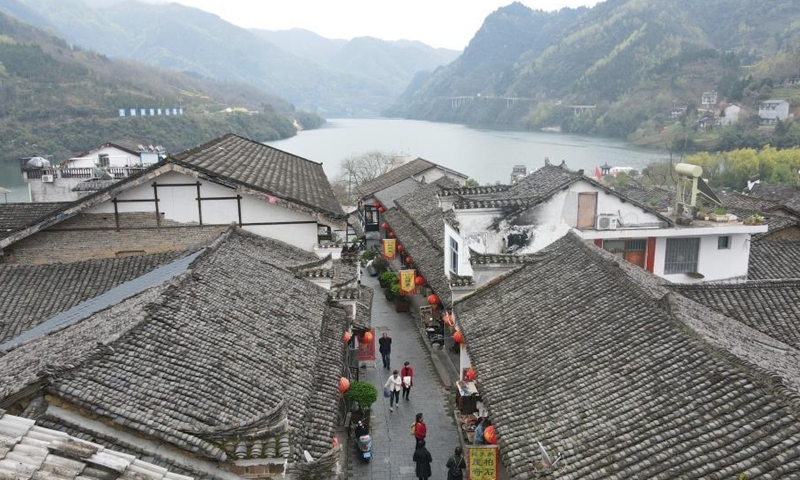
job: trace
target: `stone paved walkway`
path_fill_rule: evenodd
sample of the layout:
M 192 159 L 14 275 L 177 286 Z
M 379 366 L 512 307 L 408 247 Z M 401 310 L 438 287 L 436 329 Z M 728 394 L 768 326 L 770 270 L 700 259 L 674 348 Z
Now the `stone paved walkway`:
M 459 442 L 454 421 L 447 411 L 447 397 L 440 381 L 432 365 L 429 352 L 423 344 L 413 318 L 407 313 L 395 313 L 393 303 L 386 301 L 375 277 L 371 277 L 365 273 L 362 277 L 362 283 L 375 289 L 372 311 L 372 321 L 378 339 L 384 331 L 392 338 L 391 368 L 400 370 L 404 361 L 409 361 L 414 369 L 415 377 L 409 402 L 401 398 L 399 407 L 390 413 L 388 400 L 382 396 L 383 386 L 392 371 L 384 369 L 379 354 L 374 365 L 361 370 L 362 380 L 369 381 L 379 389 L 379 399 L 373 407 L 371 433 L 373 437 L 373 460 L 364 464 L 357 456 L 354 448 L 350 451 L 348 478 L 352 480 L 415 480 L 415 465 L 412 458 L 416 442 L 409 432 L 417 412 L 423 413 L 427 429 L 426 446 L 433 457 L 431 480 L 446 480 L 445 463 Z

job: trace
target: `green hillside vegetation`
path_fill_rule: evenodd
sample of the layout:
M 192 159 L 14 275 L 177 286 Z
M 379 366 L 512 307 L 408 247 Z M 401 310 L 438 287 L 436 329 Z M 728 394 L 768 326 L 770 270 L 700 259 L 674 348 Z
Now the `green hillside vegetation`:
M 288 102 L 247 85 L 191 78 L 182 74 L 162 71 L 130 61 L 113 61 L 102 55 L 69 47 L 65 42 L 0 14 L 0 137 L 5 148 L 1 160 L 37 155 L 54 155 L 57 160 L 112 140 L 133 139 L 146 143 L 159 144 L 173 152 L 197 145 L 222 134 L 232 132 L 262 141 L 291 137 L 296 133 L 295 120 L 307 129 L 319 126 L 323 120 L 314 114 L 296 112 Z M 172 116 L 118 117 L 119 108 L 183 108 L 184 115 Z M 227 107 L 241 107 L 258 114 L 231 114 L 219 113 Z
M 95 9 L 80 0 L 0 0 L 0 9 L 64 38 L 69 44 L 93 50 L 113 58 L 130 58 L 150 65 L 206 77 L 247 83 L 290 100 L 296 106 L 328 116 L 374 116 L 393 101 L 419 69 L 432 69 L 455 58 L 458 52 L 437 50 L 416 42 L 388 42 L 367 38 L 355 39 L 349 42 L 325 39 L 309 32 L 268 32 L 250 31 L 233 25 L 212 14 L 176 3 L 155 4 L 129 0 L 124 2 L 92 2 L 98 5 Z
M 704 174 L 714 186 L 729 187 L 740 190 L 747 184 L 747 180 L 755 176 L 769 184 L 794 184 L 797 180 L 797 173 L 800 169 L 800 148 L 795 148 L 779 150 L 769 146 L 760 150 L 750 149 L 740 149 L 714 154 L 703 152 L 686 157 L 686 162 L 702 166 Z
M 489 15 L 459 60 L 434 72 L 427 80 L 411 85 L 387 114 L 410 118 L 473 124 L 493 124 L 528 129 L 559 127 L 562 131 L 632 139 L 645 144 L 674 149 L 673 138 L 687 148 L 727 148 L 734 137 L 746 135 L 758 137 L 757 148 L 771 142 L 771 133 L 758 129 L 752 120 L 723 135 L 723 128 L 712 133 L 698 127 L 702 92 L 718 91 L 719 107 L 735 102 L 749 112 L 757 112 L 759 102 L 768 98 L 790 98 L 798 106 L 796 91 L 780 87 L 785 78 L 800 77 L 800 10 L 796 0 L 709 0 L 702 2 L 663 0 L 607 0 L 590 9 L 565 9 L 549 13 L 532 10 L 516 2 Z M 674 106 L 689 106 L 683 119 L 670 117 Z M 660 135 L 674 126 L 682 128 L 679 136 Z M 577 116 L 572 105 L 593 106 Z M 464 96 L 468 99 L 457 103 L 451 98 Z

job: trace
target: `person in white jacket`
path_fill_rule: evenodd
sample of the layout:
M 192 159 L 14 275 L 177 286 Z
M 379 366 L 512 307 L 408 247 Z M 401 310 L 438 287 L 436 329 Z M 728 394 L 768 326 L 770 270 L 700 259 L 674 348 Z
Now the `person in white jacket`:
M 390 393 L 390 411 L 393 412 L 395 403 L 399 408 L 399 398 L 400 392 L 402 388 L 402 380 L 397 370 L 394 370 L 391 376 L 387 380 L 384 386 L 384 389 L 388 389 Z

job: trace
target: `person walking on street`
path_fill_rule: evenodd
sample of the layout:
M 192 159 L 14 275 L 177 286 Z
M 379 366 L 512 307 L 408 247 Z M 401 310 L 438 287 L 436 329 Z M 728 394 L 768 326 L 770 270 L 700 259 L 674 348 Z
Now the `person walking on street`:
M 426 426 L 423 420 L 423 413 L 417 413 L 413 427 L 413 433 L 416 440 L 417 449 L 420 444 L 425 444 L 425 441 L 427 430 Z
M 413 455 L 413 460 L 416 464 L 416 475 L 419 480 L 428 480 L 432 473 L 431 469 L 432 457 L 430 453 L 425 446 L 425 442 L 423 439 L 417 446 Z
M 408 402 L 411 388 L 413 385 L 413 370 L 408 361 L 404 362 L 404 366 L 401 370 L 400 375 L 403 381 L 402 388 L 402 395 Z
M 399 408 L 399 396 L 401 389 L 402 380 L 397 370 L 394 370 L 391 376 L 387 380 L 384 386 L 384 388 L 389 390 L 390 394 L 390 411 L 393 412 L 395 403 Z
M 466 467 L 466 463 L 463 457 L 463 452 L 462 447 L 458 446 L 455 449 L 454 455 L 448 459 L 446 466 L 448 469 L 447 480 L 463 480 L 463 471 Z
M 389 370 L 390 366 L 390 360 L 391 346 L 392 340 L 385 331 L 379 341 L 379 351 L 381 354 L 384 368 Z

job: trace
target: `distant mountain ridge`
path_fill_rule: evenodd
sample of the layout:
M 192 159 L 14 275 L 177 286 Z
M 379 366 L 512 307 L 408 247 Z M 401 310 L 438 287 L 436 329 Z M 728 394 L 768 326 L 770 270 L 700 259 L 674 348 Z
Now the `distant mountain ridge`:
M 115 58 L 126 57 L 157 66 L 217 79 L 245 82 L 287 98 L 299 108 L 315 110 L 326 116 L 373 116 L 392 102 L 419 70 L 432 69 L 455 58 L 459 52 L 431 48 L 415 42 L 389 42 L 363 38 L 344 43 L 303 33 L 290 40 L 281 32 L 255 32 L 237 27 L 208 12 L 178 4 L 152 4 L 135 1 L 122 2 L 90 0 L 104 7 L 92 8 L 79 0 L 0 0 L 0 9 L 65 38 L 68 42 Z M 27 9 L 23 17 L 20 13 L 20 5 Z
M 592 8 L 564 9 L 557 12 L 534 11 L 517 2 L 491 13 L 459 59 L 438 70 L 424 81 L 411 85 L 387 113 L 410 118 L 465 123 L 490 123 L 532 128 L 562 124 L 574 131 L 624 137 L 645 120 L 668 114 L 672 104 L 699 104 L 702 91 L 718 90 L 722 98 L 743 101 L 735 84 L 748 73 L 740 65 L 754 65 L 751 74 L 777 56 L 795 64 L 785 70 L 799 76 L 800 4 L 795 0 L 710 0 L 699 2 L 684 0 L 606 0 Z M 573 119 L 567 105 L 596 105 L 590 119 Z M 468 98 L 457 103 L 455 97 Z
M 285 100 L 248 85 L 205 79 L 194 79 L 178 72 L 170 72 L 127 60 L 111 60 L 105 56 L 71 47 L 62 40 L 0 12 L 0 133 L 4 146 L 0 161 L 38 155 L 54 155 L 57 161 L 108 141 L 126 138 L 165 146 L 170 151 L 178 151 L 199 144 L 231 131 L 263 142 L 293 136 L 297 125 L 312 128 L 323 122 L 318 116 L 297 110 Z M 159 109 L 182 109 L 183 115 L 154 115 Z M 223 111 L 227 107 L 237 107 L 238 113 Z M 125 117 L 119 117 L 119 109 L 124 109 Z

